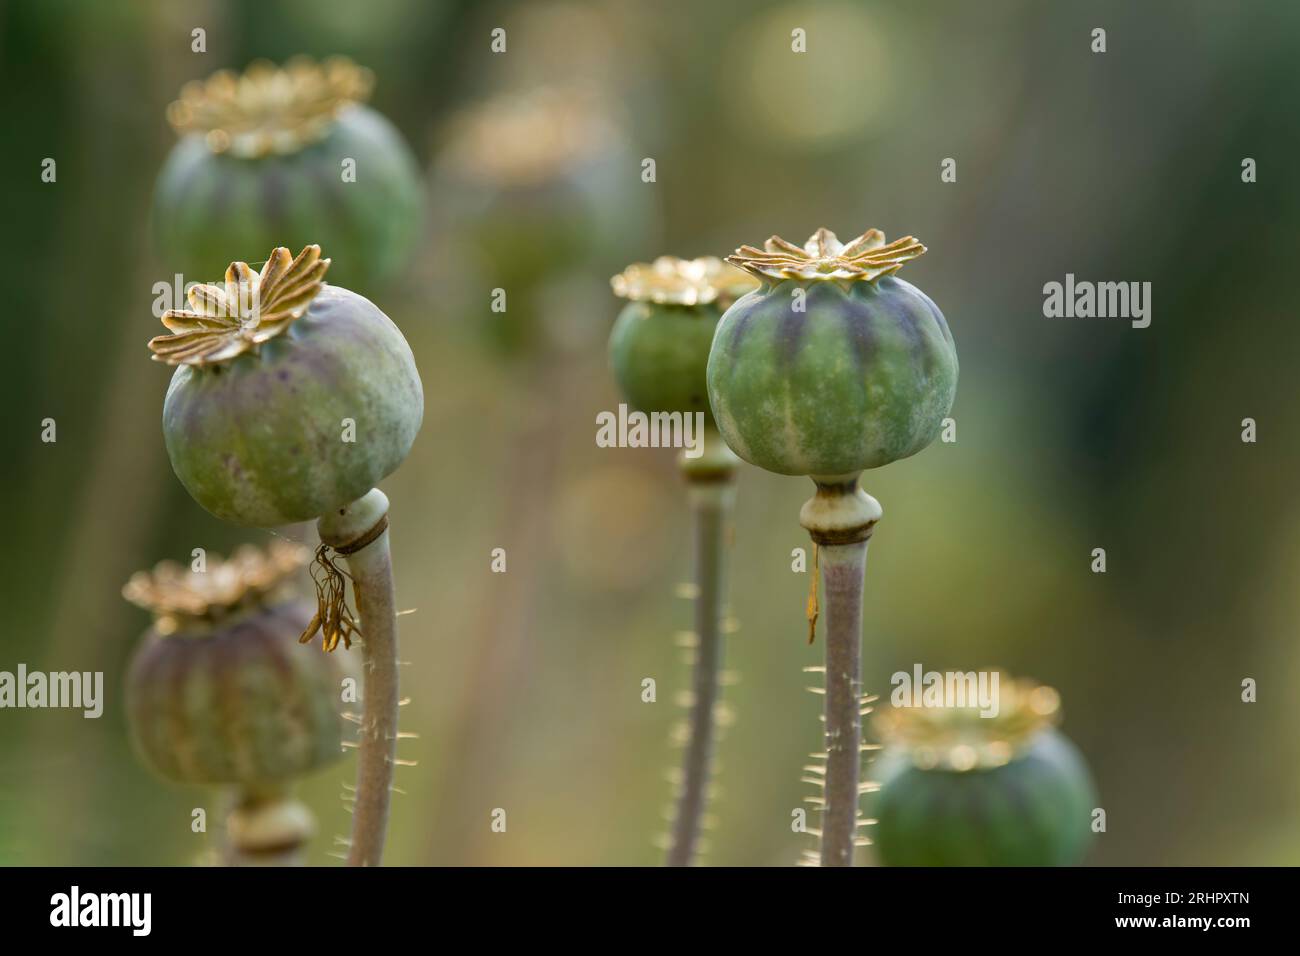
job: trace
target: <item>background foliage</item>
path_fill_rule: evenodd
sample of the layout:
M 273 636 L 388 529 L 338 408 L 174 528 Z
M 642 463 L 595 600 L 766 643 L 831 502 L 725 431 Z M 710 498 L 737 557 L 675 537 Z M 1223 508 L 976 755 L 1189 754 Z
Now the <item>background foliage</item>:
M 617 404 L 602 350 L 616 307 L 605 281 L 629 259 L 725 252 L 775 233 L 799 240 L 822 224 L 848 238 L 869 226 L 920 237 L 932 251 L 907 271 L 944 309 L 959 344 L 958 441 L 865 477 L 886 510 L 868 564 L 865 686 L 882 693 L 895 669 L 1005 666 L 1062 690 L 1068 732 L 1092 762 L 1110 823 L 1091 860 L 1111 864 L 1284 863 L 1300 850 L 1300 738 L 1297 729 L 1300 427 L 1293 255 L 1300 211 L 1296 4 L 1133 3 L 611 2 L 14 2 L 0 3 L 0 95 L 3 99 L 0 400 L 4 424 L 1 668 L 105 670 L 108 706 L 98 722 L 67 711 L 0 711 L 0 863 L 185 863 L 202 852 L 188 815 L 213 797 L 156 783 L 130 753 L 120 692 L 123 667 L 146 620 L 117 593 L 132 569 L 257 538 L 203 514 L 170 474 L 157 421 L 169 370 L 147 361 L 157 263 L 147 221 L 153 177 L 174 140 L 162 112 L 184 81 L 261 56 L 347 53 L 379 74 L 374 104 L 398 124 L 430 170 L 455 142 L 453 116 L 489 96 L 553 87 L 599 92 L 627 158 L 620 238 L 550 271 L 534 306 L 545 340 L 508 352 L 483 335 L 494 277 L 473 264 L 436 188 L 424 246 L 399 286 L 375 295 L 411 341 L 426 385 L 427 419 L 413 455 L 389 484 L 403 631 L 406 740 L 389 859 L 400 864 L 653 864 L 667 796 L 673 692 L 687 677 L 671 637 L 690 620 L 673 587 L 688 573 L 684 501 L 669 453 L 595 448 L 594 414 Z M 806 545 L 796 515 L 811 486 L 746 468 L 741 477 L 732 596 L 741 629 L 729 646 L 731 727 L 721 745 L 722 780 L 709 863 L 789 864 L 806 843 L 788 827 L 805 753 L 817 745 L 819 700 L 801 690 L 822 649 L 803 643 L 806 576 L 790 573 L 790 549 Z M 1043 318 L 1041 285 L 1065 276 L 1153 282 L 1153 324 Z M 352 770 L 344 764 L 304 788 L 322 823 L 319 862 L 348 822 L 337 795 Z M 660 703 L 639 702 L 642 677 L 659 678 Z M 489 30 L 507 28 L 508 54 L 488 54 Z M 1238 702 L 1243 677 L 1260 680 L 1259 703 Z M 507 548 L 509 573 L 489 574 L 491 548 Z M 1092 27 L 1108 28 L 1108 53 L 1089 52 Z M 489 832 L 491 808 L 508 809 L 508 833 Z M 942 158 L 958 159 L 958 183 L 939 183 Z M 808 30 L 809 53 L 789 52 L 794 26 Z M 1108 573 L 1089 573 L 1092 548 L 1108 550 Z M 40 161 L 57 158 L 58 184 L 40 183 Z M 640 182 L 642 156 L 657 159 L 658 183 Z M 189 52 L 193 27 L 207 28 L 207 54 Z M 44 417 L 58 420 L 58 444 L 39 442 Z M 1258 444 L 1239 441 L 1245 416 L 1259 421 Z M 1245 156 L 1259 161 L 1259 183 L 1240 182 Z

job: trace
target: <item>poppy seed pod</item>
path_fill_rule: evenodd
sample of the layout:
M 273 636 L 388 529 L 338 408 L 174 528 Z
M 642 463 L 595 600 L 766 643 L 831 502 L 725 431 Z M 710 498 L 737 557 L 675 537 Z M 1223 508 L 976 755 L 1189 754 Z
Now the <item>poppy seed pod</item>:
M 701 420 L 698 455 L 684 450 L 678 464 L 686 481 L 693 526 L 694 654 L 690 712 L 685 729 L 682 766 L 666 860 L 667 866 L 689 866 L 698 854 L 711 777 L 724 641 L 724 602 L 725 542 L 735 495 L 732 481 L 738 460 L 717 434 L 707 402 L 706 368 L 716 322 L 725 306 L 757 284 L 747 274 L 713 257 L 686 260 L 662 255 L 652 263 L 635 263 L 610 280 L 615 294 L 628 300 L 613 328 L 609 344 L 611 365 L 620 390 L 637 410 L 654 415 L 681 416 L 683 429 Z
M 192 496 L 213 515 L 239 524 L 268 527 L 312 519 L 361 497 L 403 462 L 422 423 L 423 391 L 410 348 L 396 325 L 367 298 L 321 282 L 331 260 L 321 258 L 318 246 L 308 246 L 294 259 L 284 247 L 274 250 L 259 275 L 243 262 L 231 263 L 223 285 L 198 285 L 189 290 L 191 310 L 166 312 L 162 322 L 173 332 L 150 340 L 154 359 L 178 366 L 167 392 L 163 413 L 164 437 L 173 469 Z
M 718 427 L 731 448 L 744 459 L 774 473 L 829 478 L 851 475 L 915 454 L 936 438 L 955 397 L 958 365 L 954 342 L 943 315 L 926 294 L 893 276 L 906 262 L 923 254 L 926 248 L 910 236 L 887 244 L 881 231 L 872 229 L 845 245 L 826 229 L 819 229 L 802 248 L 773 236 L 762 250 L 744 245 L 727 260 L 763 280 L 763 286 L 734 303 L 720 319 L 708 366 L 708 393 Z
M 1092 840 L 1091 817 L 1096 795 L 1087 767 L 1077 749 L 1053 725 L 1059 715 L 1059 697 L 1053 689 L 1025 681 L 1001 681 L 997 716 L 982 716 L 979 706 L 894 708 L 880 716 L 885 749 L 873 772 L 879 782 L 874 838 L 882 864 L 900 866 L 1045 866 L 1078 864 Z
M 450 120 L 433 172 L 438 217 L 444 230 L 455 239 L 452 250 L 466 257 L 463 267 L 479 272 L 487 284 L 509 290 L 510 308 L 491 311 L 477 327 L 490 347 L 511 356 L 548 343 L 557 331 L 543 319 L 543 287 L 591 262 L 617 262 L 643 232 L 651 214 L 646 190 L 626 189 L 625 176 L 631 162 L 626 137 L 610 102 L 585 90 L 541 88 L 526 94 L 501 94 L 461 112 Z
M 617 384 L 630 404 L 644 412 L 704 412 L 707 421 L 713 422 L 707 396 L 706 369 L 717 321 L 728 304 L 758 285 L 750 276 L 714 257 L 685 260 L 665 255 L 648 264 L 638 262 L 610 280 L 615 294 L 628 300 L 615 323 L 609 342 L 610 361 Z
M 235 785 L 254 791 L 272 787 L 335 762 L 342 756 L 341 680 L 345 676 L 333 655 L 306 652 L 296 645 L 315 608 L 292 597 L 285 582 L 304 565 L 308 551 L 277 540 L 266 553 L 245 545 L 228 562 L 211 556 L 204 571 L 195 572 L 167 562 L 133 576 L 123 590 L 124 597 L 154 614 L 154 622 L 129 666 L 126 690 L 128 718 L 135 745 L 148 764 L 164 777 L 180 783 Z
M 324 243 L 339 259 L 338 280 L 368 291 L 394 275 L 407 260 L 417 240 L 423 205 L 419 168 L 401 135 L 382 115 L 364 105 L 375 82 L 372 73 L 339 56 L 318 63 L 301 56 L 280 67 L 260 60 L 239 75 L 223 69 L 204 81 L 187 84 L 166 115 L 181 138 L 164 163 L 154 194 L 155 235 L 164 261 L 176 271 L 192 279 L 216 275 L 229 261 L 230 250 L 262 250 L 283 242 L 295 249 L 312 241 Z

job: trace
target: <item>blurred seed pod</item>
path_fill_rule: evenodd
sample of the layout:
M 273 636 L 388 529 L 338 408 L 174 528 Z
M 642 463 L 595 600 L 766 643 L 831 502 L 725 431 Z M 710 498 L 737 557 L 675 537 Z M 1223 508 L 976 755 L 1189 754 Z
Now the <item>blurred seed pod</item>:
M 205 81 L 188 83 L 167 112 L 168 120 L 181 137 L 164 164 L 155 189 L 153 214 L 156 239 L 164 264 L 194 282 L 218 277 L 233 256 L 250 257 L 278 245 L 325 244 L 339 260 L 334 277 L 346 286 L 370 293 L 404 266 L 418 239 L 423 203 L 419 166 L 399 132 L 379 113 L 364 105 L 375 82 L 372 73 L 339 56 L 318 63 L 300 56 L 279 67 L 259 60 L 240 75 L 223 69 Z
M 277 789 L 269 793 L 245 793 L 226 819 L 228 845 L 225 849 L 225 864 L 238 866 L 275 866 L 300 865 L 304 862 L 303 847 L 316 833 L 315 819 L 307 806 Z
M 712 422 L 707 393 L 706 371 L 714 332 L 720 315 L 736 298 L 758 287 L 758 281 L 741 270 L 713 257 L 686 260 L 664 255 L 651 263 L 635 263 L 610 280 L 615 294 L 627 300 L 610 335 L 609 350 L 613 374 L 623 394 L 634 408 L 647 412 L 701 412 Z
M 880 786 L 875 813 L 878 822 L 872 835 L 881 863 L 892 866 L 1042 866 L 1078 864 L 1092 842 L 1091 813 L 1097 799 L 1091 777 L 1079 750 L 1053 726 L 1059 717 L 1059 696 L 1053 689 L 1024 680 L 999 682 L 998 716 L 982 717 L 978 706 L 891 708 L 876 720 L 886 747 L 871 773 Z
M 345 675 L 334 657 L 299 646 L 298 640 L 315 611 L 315 604 L 293 598 L 286 584 L 310 556 L 306 550 L 277 540 L 266 552 L 245 545 L 228 562 L 211 555 L 205 571 L 193 571 L 167 561 L 132 577 L 122 592 L 128 600 L 152 612 L 155 620 L 129 666 L 126 691 L 128 719 L 136 747 L 147 763 L 165 778 L 188 784 L 230 784 L 253 790 L 271 787 L 336 762 L 342 755 L 341 681 Z
M 507 310 L 491 312 L 483 332 L 489 344 L 505 353 L 531 348 L 544 333 L 533 298 L 544 283 L 614 257 L 624 258 L 649 226 L 651 189 L 640 182 L 639 166 L 618 121 L 603 98 L 583 90 L 555 88 L 523 94 L 502 94 L 452 118 L 434 168 L 434 192 L 441 229 L 452 252 L 465 257 L 464 267 L 477 272 L 494 287 L 505 288 L 511 298 Z

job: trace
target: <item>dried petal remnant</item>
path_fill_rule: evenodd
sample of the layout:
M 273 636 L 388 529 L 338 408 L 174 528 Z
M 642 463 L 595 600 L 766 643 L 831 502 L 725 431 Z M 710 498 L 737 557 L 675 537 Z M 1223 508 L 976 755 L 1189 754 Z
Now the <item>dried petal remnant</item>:
M 322 632 L 322 651 L 332 652 L 342 640 L 346 650 L 351 648 L 351 638 L 360 634 L 359 626 L 346 604 L 346 573 L 337 567 L 328 545 L 322 543 L 317 549 L 311 570 L 317 593 L 318 609 L 299 639 L 299 643 L 309 643 L 318 632 Z
M 886 244 L 884 232 L 873 228 L 846 244 L 840 242 L 832 231 L 820 227 L 801 248 L 777 236 L 769 237 L 762 250 L 745 244 L 726 260 L 760 278 L 817 280 L 872 281 L 898 272 L 905 263 L 924 254 L 927 248 L 911 235 Z
M 277 336 L 306 311 L 321 288 L 330 260 L 321 258 L 320 246 L 308 245 L 295 259 L 283 246 L 273 251 L 259 274 L 243 262 L 233 262 L 227 270 L 224 284 L 195 285 L 188 292 L 191 310 L 168 310 L 161 321 L 173 334 L 154 337 L 148 342 L 154 360 L 173 365 L 203 366 L 228 361 Z

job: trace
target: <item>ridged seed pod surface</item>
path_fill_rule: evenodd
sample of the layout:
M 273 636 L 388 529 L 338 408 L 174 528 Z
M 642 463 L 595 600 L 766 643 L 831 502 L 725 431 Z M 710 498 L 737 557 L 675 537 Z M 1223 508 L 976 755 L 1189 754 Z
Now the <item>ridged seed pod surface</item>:
M 726 441 L 739 456 L 764 469 L 786 475 L 838 476 L 884 465 L 919 452 L 936 438 L 955 396 L 959 365 L 953 340 L 944 317 L 927 295 L 908 283 L 888 275 L 873 282 L 856 282 L 846 286 L 831 281 L 802 282 L 794 279 L 772 282 L 736 302 L 720 320 L 708 366 L 708 388 L 714 416 Z
M 128 717 L 136 745 L 149 764 L 168 779 L 188 784 L 237 784 L 253 786 L 287 780 L 340 760 L 343 735 L 340 671 L 334 657 L 296 643 L 315 609 L 311 603 L 292 601 L 264 609 L 206 635 L 149 633 L 130 666 L 126 686 Z

